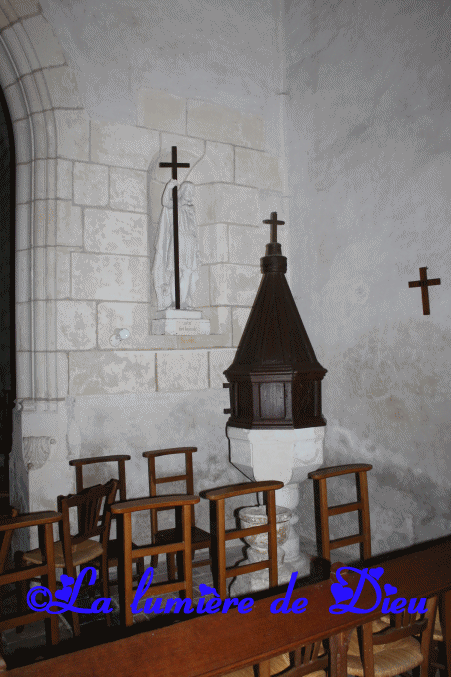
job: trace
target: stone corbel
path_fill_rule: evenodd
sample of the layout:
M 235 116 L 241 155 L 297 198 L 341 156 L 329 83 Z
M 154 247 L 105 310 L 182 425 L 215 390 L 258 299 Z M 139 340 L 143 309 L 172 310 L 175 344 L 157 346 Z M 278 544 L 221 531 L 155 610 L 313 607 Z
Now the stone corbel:
M 23 453 L 24 461 L 28 469 L 38 469 L 42 468 L 50 456 L 51 450 L 50 445 L 56 444 L 56 440 L 48 436 L 33 437 L 23 437 Z

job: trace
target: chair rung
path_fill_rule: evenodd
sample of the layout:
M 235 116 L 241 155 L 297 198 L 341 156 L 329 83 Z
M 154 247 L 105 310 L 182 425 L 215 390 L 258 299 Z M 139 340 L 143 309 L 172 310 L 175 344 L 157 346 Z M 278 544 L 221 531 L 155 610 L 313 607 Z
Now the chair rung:
M 343 538 L 332 540 L 330 542 L 330 549 L 334 549 L 346 546 L 363 542 L 364 538 L 361 534 L 358 535 L 350 536 Z
M 185 480 L 187 479 L 187 475 L 185 474 L 183 475 L 174 476 L 159 478 L 160 479 L 155 479 L 155 484 L 160 484 L 174 482 Z
M 176 592 L 187 589 L 185 582 L 174 582 L 172 583 L 167 583 L 151 585 L 146 591 L 144 595 L 142 595 L 141 600 L 151 596 L 156 595 L 160 595 L 172 592 Z
M 132 550 L 132 559 L 135 560 L 146 556 L 169 553 L 170 552 L 176 552 L 184 550 L 184 543 L 175 543 L 173 544 L 169 544 L 154 546 L 148 546 Z
M 12 571 L 4 574 L 0 574 L 0 586 L 2 586 L 20 581 L 27 580 L 40 576 L 46 575 L 48 571 L 46 563 L 43 565 L 36 565 L 19 570 Z
M 226 578 L 234 577 L 242 574 L 255 572 L 264 569 L 268 569 L 270 561 L 265 559 L 264 561 L 242 566 L 235 567 L 226 569 Z
M 225 533 L 225 540 L 227 541 L 245 537 L 264 533 L 268 533 L 269 529 L 268 525 L 264 525 L 260 526 L 254 527 L 244 529 L 229 531 Z
M 206 565 L 211 566 L 212 562 L 211 559 L 207 559 L 205 560 L 201 560 L 193 561 L 192 564 L 192 568 L 206 566 Z
M 48 618 L 49 614 L 45 611 L 41 611 L 39 612 L 31 612 L 26 614 L 20 613 L 15 614 L 8 617 L 4 620 L 0 620 L 0 633 L 1 633 L 8 629 L 23 625 L 26 625 L 30 623 L 33 623 L 44 618 Z
M 328 515 L 331 516 L 342 514 L 359 510 L 363 510 L 363 506 L 361 502 L 355 502 L 351 503 L 343 504 L 335 506 L 328 507 Z

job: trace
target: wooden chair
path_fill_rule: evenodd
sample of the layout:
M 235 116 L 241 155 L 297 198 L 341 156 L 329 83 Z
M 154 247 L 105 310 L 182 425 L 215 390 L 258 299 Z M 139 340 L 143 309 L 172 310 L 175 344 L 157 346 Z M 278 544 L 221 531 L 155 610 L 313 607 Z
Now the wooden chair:
M 278 583 L 275 491 L 283 487 L 283 483 L 279 481 L 262 481 L 231 485 L 205 492 L 205 497 L 210 501 L 213 508 L 210 512 L 211 517 L 212 553 L 214 585 L 222 600 L 227 597 L 226 581 L 228 578 L 269 568 L 269 588 L 276 587 Z M 268 523 L 265 525 L 243 529 L 225 530 L 225 500 L 230 498 L 258 492 L 262 492 L 267 506 Z M 268 545 L 269 559 L 264 561 L 236 567 L 226 568 L 226 541 L 262 533 L 268 533 Z
M 76 471 L 76 493 L 80 493 L 84 489 L 83 476 L 83 468 L 88 465 L 117 462 L 117 475 L 119 494 L 119 501 L 127 501 L 126 488 L 126 483 L 125 462 L 131 459 L 130 455 L 124 454 L 120 454 L 106 456 L 90 457 L 69 460 L 69 465 L 75 467 Z M 109 540 L 108 547 L 108 568 L 117 567 L 120 556 L 120 550 L 117 538 Z M 140 577 L 144 572 L 144 560 L 137 560 L 137 572 Z M 83 525 L 79 523 L 79 530 Z M 135 543 L 133 547 L 137 548 Z
M 62 518 L 61 514 L 53 511 L 32 513 L 21 515 L 14 516 L 0 518 L 0 531 L 5 534 L 2 544 L 2 559 L 7 550 L 5 543 L 9 545 L 16 529 L 33 527 L 37 526 L 42 555 L 40 561 L 27 568 L 19 568 L 6 572 L 0 571 L 0 587 L 12 583 L 20 584 L 37 576 L 44 577 L 44 584 L 51 592 L 54 599 L 56 588 L 55 558 L 53 534 L 53 524 L 60 522 Z M 52 644 L 57 644 L 59 640 L 58 616 L 54 614 L 49 614 L 45 611 L 34 612 L 26 604 L 13 616 L 0 619 L 0 633 L 10 628 L 16 628 L 45 618 L 47 640 Z
M 331 550 L 359 543 L 360 549 L 360 560 L 371 558 L 371 537 L 367 477 L 366 473 L 373 468 L 371 464 L 352 464 L 319 469 L 308 474 L 308 477 L 314 481 L 315 512 L 318 549 L 319 556 L 329 561 Z M 327 496 L 327 479 L 334 477 L 346 475 L 355 473 L 357 496 L 358 501 L 329 507 Z M 329 522 L 329 517 L 346 513 L 357 511 L 359 515 L 359 534 L 348 536 L 330 541 Z
M 13 533 L 12 529 L 3 532 L 0 550 L 0 574 L 4 573 L 10 548 Z M 9 515 L 5 515 L 5 517 L 9 516 L 12 520 L 17 517 L 18 513 L 17 509 L 10 507 Z M 3 587 L 0 587 L 0 617 L 3 616 Z
M 122 518 L 118 525 L 121 533 L 122 557 L 119 570 L 121 578 L 119 587 L 120 599 L 121 620 L 127 626 L 133 625 L 133 614 L 130 606 L 134 597 L 132 573 L 133 560 L 141 557 L 157 555 L 163 553 L 178 553 L 179 558 L 178 575 L 178 581 L 160 584 L 151 585 L 147 594 L 142 597 L 178 591 L 183 591 L 187 598 L 192 599 L 192 565 L 191 530 L 192 506 L 200 501 L 199 496 L 189 495 L 172 495 L 167 496 L 132 500 L 115 504 L 112 508 L 112 513 Z M 175 542 L 141 547 L 137 550 L 132 549 L 132 534 L 131 517 L 133 513 L 145 510 L 159 510 L 177 509 L 175 533 L 176 537 Z
M 302 677 L 307 674 L 313 677 L 326 677 L 329 673 L 330 653 L 324 648 L 323 641 L 318 641 L 300 648 L 290 654 L 284 654 L 266 661 L 261 662 L 255 666 L 249 666 L 228 674 L 224 677 L 255 677 L 255 672 L 254 667 L 258 667 L 258 677 L 269 677 L 281 673 L 281 677 Z M 336 638 L 329 638 L 332 640 Z
M 295 650 L 262 662 L 254 666 L 250 666 L 227 674 L 227 677 L 255 677 L 255 668 L 258 668 L 258 677 L 268 677 L 282 673 L 284 677 L 302 677 L 306 675 L 313 677 L 326 677 L 331 675 L 331 663 L 337 664 L 338 636 L 332 636 L 327 639 L 321 638 L 312 643 L 301 646 Z M 333 582 L 337 582 L 335 572 L 338 567 L 333 566 L 331 570 L 331 578 Z
M 102 585 L 103 596 L 109 598 L 108 566 L 107 553 L 111 519 L 110 508 L 116 497 L 118 481 L 113 479 L 103 485 L 96 485 L 73 495 L 58 497 L 58 508 L 62 515 L 62 520 L 60 524 L 60 540 L 55 543 L 55 567 L 64 569 L 66 575 L 76 578 L 76 567 L 100 560 L 100 577 Z M 42 550 L 38 548 L 22 554 L 22 561 L 27 564 L 31 563 L 38 565 L 43 562 Z M 71 507 L 78 507 L 79 524 L 83 525 L 76 536 L 71 536 L 69 512 Z M 72 612 L 73 630 L 75 636 L 80 635 L 80 627 L 78 613 Z M 106 614 L 107 625 L 111 624 L 110 615 Z M 99 541 L 92 540 L 99 536 Z
M 442 627 L 441 619 L 444 618 L 444 610 L 442 604 L 443 599 L 439 599 L 438 608 L 436 615 L 434 629 L 431 644 L 431 649 L 429 671 L 429 677 L 435 677 L 437 670 L 438 670 L 441 677 L 447 677 L 447 668 L 446 649 Z
M 196 446 L 175 448 L 143 452 L 143 457 L 147 458 L 148 462 L 149 492 L 150 497 L 157 497 L 157 485 L 172 482 L 185 482 L 185 492 L 190 495 L 194 495 L 193 467 L 192 456 L 197 450 Z M 157 478 L 155 460 L 156 458 L 176 454 L 185 454 L 185 475 L 161 476 Z M 193 562 L 191 566 L 196 567 L 211 565 L 211 555 L 210 551 L 211 541 L 209 533 L 195 525 L 194 504 L 191 509 L 192 513 L 192 528 L 191 539 L 193 555 L 196 550 L 208 549 L 210 554 L 209 558 Z M 152 544 L 157 545 L 174 541 L 175 537 L 174 529 L 158 530 L 158 509 L 153 509 L 150 514 L 152 537 Z M 167 564 L 168 576 L 170 580 L 175 580 L 175 553 L 167 553 Z M 152 557 L 152 567 L 158 567 L 158 554 Z
M 347 658 L 347 673 L 356 677 L 392 677 L 396 675 L 401 675 L 416 668 L 421 668 L 421 677 L 427 677 L 429 668 L 429 660 L 431 640 L 434 627 L 434 622 L 436 611 L 437 597 L 428 599 L 427 606 L 428 610 L 423 616 L 417 619 L 417 614 L 409 614 L 406 610 L 395 615 L 396 621 L 394 625 L 389 625 L 381 620 L 367 623 L 351 633 Z

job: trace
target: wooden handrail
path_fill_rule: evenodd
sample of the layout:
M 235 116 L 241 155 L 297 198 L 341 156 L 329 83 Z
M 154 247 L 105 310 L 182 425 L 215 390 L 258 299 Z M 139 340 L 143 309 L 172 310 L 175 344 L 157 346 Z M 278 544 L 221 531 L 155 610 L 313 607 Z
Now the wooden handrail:
M 10 529 L 12 525 L 17 525 L 16 528 L 22 528 L 42 525 L 59 522 L 62 518 L 61 513 L 53 511 L 40 511 L 42 512 L 28 513 L 14 517 L 0 518 L 0 532 Z
M 179 447 L 177 448 L 161 449 L 153 451 L 147 451 L 142 453 L 142 456 L 146 458 L 152 457 L 156 457 L 168 455 L 172 455 L 182 453 L 190 452 L 192 453 L 197 452 L 197 447 Z
M 315 480 L 326 479 L 330 477 L 341 476 L 347 474 L 356 473 L 365 471 L 369 471 L 374 467 L 369 464 L 349 464 L 347 465 L 335 466 L 331 467 L 321 468 L 315 471 L 310 472 L 308 475 L 309 478 Z
M 123 461 L 132 459 L 131 456 L 127 454 L 120 455 L 114 455 L 94 457 L 89 457 L 78 459 L 73 459 L 68 462 L 70 466 L 80 467 L 81 466 L 99 463 L 110 462 L 117 462 L 123 460 Z
M 137 677 L 212 677 L 226 674 L 233 670 L 258 663 L 324 637 L 339 636 L 339 659 L 333 677 L 346 677 L 346 632 L 353 628 L 381 616 L 380 608 L 365 614 L 331 614 L 329 608 L 334 602 L 330 587 L 331 580 L 295 589 L 290 600 L 306 598 L 308 603 L 304 613 L 271 613 L 271 604 L 284 596 L 284 588 L 274 595 L 257 600 L 249 613 L 241 614 L 233 607 L 226 613 L 205 614 L 158 630 L 147 631 L 109 643 L 61 656 L 7 672 L 8 677 L 109 677 L 125 677 L 132 673 Z M 446 620 L 451 622 L 451 536 L 427 543 L 417 544 L 405 551 L 372 558 L 360 566 L 371 567 L 382 566 L 385 572 L 379 580 L 382 589 L 386 582 L 397 588 L 397 595 L 409 599 L 442 594 Z M 371 585 L 366 585 L 359 599 L 359 607 L 369 608 L 375 603 Z M 354 589 L 359 574 L 348 572 L 347 580 Z M 451 632 L 446 634 L 448 660 L 451 659 Z
M 282 489 L 285 483 L 273 480 L 268 481 L 252 482 L 242 483 L 234 485 L 228 485 L 228 487 L 209 490 L 204 492 L 205 498 L 215 501 L 218 500 L 222 500 L 246 494 Z
M 122 514 L 140 511 L 144 509 L 168 509 L 178 507 L 185 505 L 193 505 L 199 503 L 200 501 L 198 496 L 186 494 L 179 494 L 175 495 L 169 495 L 136 499 L 131 500 L 114 504 L 111 509 L 112 514 Z

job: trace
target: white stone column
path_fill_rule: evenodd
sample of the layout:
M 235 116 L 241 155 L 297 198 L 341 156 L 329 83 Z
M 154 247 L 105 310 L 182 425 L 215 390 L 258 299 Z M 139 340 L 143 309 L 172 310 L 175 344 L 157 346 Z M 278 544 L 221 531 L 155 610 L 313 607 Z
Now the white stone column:
M 276 429 L 252 430 L 230 427 L 226 427 L 230 446 L 230 462 L 252 481 L 277 480 L 284 482 L 284 488 L 276 492 L 276 505 L 292 510 L 288 537 L 283 547 L 285 554 L 284 564 L 292 571 L 297 571 L 301 577 L 310 574 L 310 558 L 300 551 L 298 534 L 294 526 L 298 521 L 296 510 L 299 500 L 299 483 L 307 479 L 308 473 L 322 465 L 325 427 L 290 429 Z

